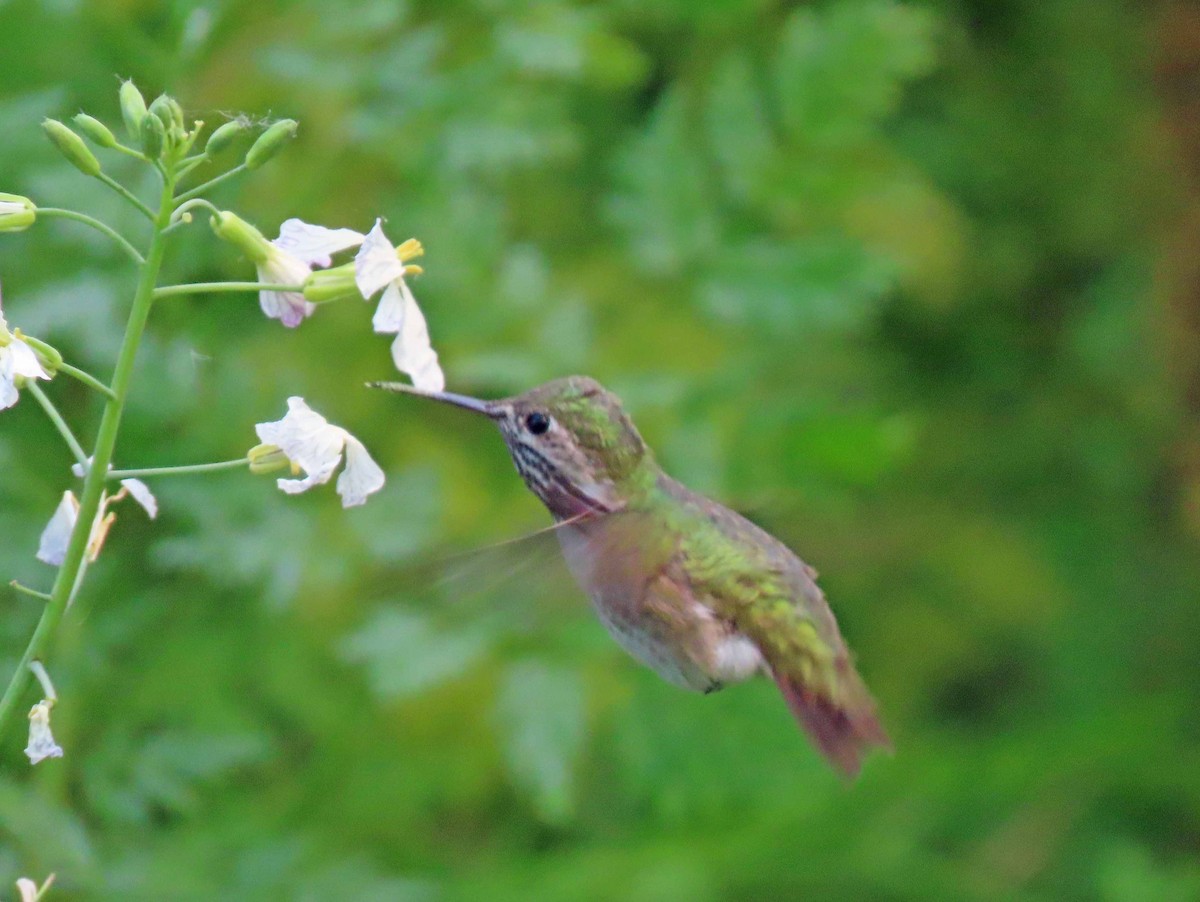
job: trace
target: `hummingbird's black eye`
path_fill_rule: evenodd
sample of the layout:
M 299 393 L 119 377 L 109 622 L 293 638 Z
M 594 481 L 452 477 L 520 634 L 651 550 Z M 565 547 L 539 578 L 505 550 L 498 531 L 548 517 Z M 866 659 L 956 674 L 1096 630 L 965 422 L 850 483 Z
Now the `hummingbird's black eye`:
M 545 433 L 549 430 L 551 423 L 550 417 L 544 413 L 536 411 L 527 416 L 525 423 L 529 431 L 535 435 L 541 435 Z

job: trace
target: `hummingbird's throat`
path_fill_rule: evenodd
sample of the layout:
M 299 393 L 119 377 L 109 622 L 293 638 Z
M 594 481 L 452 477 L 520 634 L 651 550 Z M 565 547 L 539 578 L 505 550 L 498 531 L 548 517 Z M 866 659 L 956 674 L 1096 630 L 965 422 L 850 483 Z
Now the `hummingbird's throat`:
M 518 439 L 508 443 L 517 470 L 530 490 L 536 494 L 555 518 L 559 520 L 610 512 L 616 508 L 593 481 L 574 478 L 538 449 Z

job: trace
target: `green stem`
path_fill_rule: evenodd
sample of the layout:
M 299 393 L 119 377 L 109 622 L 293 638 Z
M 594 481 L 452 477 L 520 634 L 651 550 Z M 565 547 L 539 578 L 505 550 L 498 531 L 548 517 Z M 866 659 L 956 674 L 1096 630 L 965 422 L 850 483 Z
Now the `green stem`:
M 115 230 L 101 221 L 85 214 L 66 209 L 57 208 L 37 207 L 37 213 L 38 217 L 56 217 L 73 220 L 86 224 L 109 237 L 120 246 L 125 253 L 137 264 L 141 265 L 145 262 L 141 253 L 126 239 Z
M 95 175 L 100 181 L 107 185 L 123 197 L 149 219 L 153 222 L 156 218 L 154 213 L 148 206 L 122 185 L 102 171 Z
M 111 148 L 137 159 L 142 162 L 147 163 L 152 162 L 146 155 L 139 151 L 122 144 L 118 143 Z
M 26 381 L 25 389 L 36 399 L 58 431 L 78 463 L 86 465 L 87 455 L 65 420 L 49 398 L 34 379 Z
M 189 157 L 182 161 L 177 172 L 177 179 L 181 180 L 202 164 L 208 160 L 206 153 L 201 153 L 196 155 Z
M 305 286 L 270 283 L 248 282 L 229 282 L 193 283 L 165 286 L 155 289 L 154 294 L 155 300 L 173 296 L 202 293 L 221 292 L 256 291 L 263 290 L 289 292 L 303 292 Z
M 246 165 L 242 163 L 222 174 L 217 176 L 206 182 L 175 198 L 176 202 L 183 202 L 199 196 L 222 183 L 246 170 Z
M 243 468 L 249 466 L 249 457 L 245 457 L 238 459 L 211 463 L 165 467 L 118 470 L 113 470 L 108 473 L 108 480 L 117 480 L 129 478 L 153 478 L 161 476 L 178 475 L 191 475 Z
M 9 726 L 31 678 L 29 666 L 34 659 L 45 660 L 48 647 L 63 617 L 83 567 L 92 528 L 106 483 L 106 478 L 112 459 L 125 402 L 131 386 L 137 353 L 153 303 L 154 285 L 160 271 L 167 241 L 162 234 L 168 223 L 173 205 L 174 179 L 169 177 L 163 186 L 158 213 L 153 217 L 154 233 L 137 285 L 124 336 L 115 367 L 112 385 L 113 396 L 107 400 L 95 442 L 92 465 L 86 469 L 77 518 L 63 563 L 59 570 L 51 591 L 51 597 L 0 701 L 0 733 Z
M 24 585 L 16 580 L 11 580 L 9 584 L 14 590 L 22 594 L 42 600 L 47 602 L 51 600 L 51 595 Z
M 202 198 L 193 198 L 193 199 L 180 203 L 172 213 L 171 220 L 171 228 L 184 220 L 184 214 L 188 212 L 191 208 L 198 206 L 206 207 L 213 212 L 214 215 L 219 215 L 222 211 L 206 199 Z
M 98 379 L 82 370 L 64 362 L 57 366 L 58 371 L 75 379 L 109 398 L 114 398 L 114 393 L 110 388 Z

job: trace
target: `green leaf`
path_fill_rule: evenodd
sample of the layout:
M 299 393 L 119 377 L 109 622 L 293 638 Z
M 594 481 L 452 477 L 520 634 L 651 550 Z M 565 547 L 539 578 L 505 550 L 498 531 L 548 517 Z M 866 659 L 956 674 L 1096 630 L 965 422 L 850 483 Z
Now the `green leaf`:
M 506 762 L 514 780 L 532 794 L 537 813 L 545 820 L 556 824 L 571 819 L 575 808 L 573 777 L 575 762 L 583 743 L 586 729 L 583 688 L 575 672 L 528 660 L 512 664 L 505 672 L 496 705 L 496 719 L 503 741 Z
M 340 652 L 347 661 L 364 666 L 373 689 L 381 698 L 392 699 L 416 694 L 463 673 L 477 660 L 487 647 L 487 639 L 480 633 L 454 633 L 439 631 L 422 615 L 395 609 L 384 609 L 379 611 L 361 628 L 340 643 Z

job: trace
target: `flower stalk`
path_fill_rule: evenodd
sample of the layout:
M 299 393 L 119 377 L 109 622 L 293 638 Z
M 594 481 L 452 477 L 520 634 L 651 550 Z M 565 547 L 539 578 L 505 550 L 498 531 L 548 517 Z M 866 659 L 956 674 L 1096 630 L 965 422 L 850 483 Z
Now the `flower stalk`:
M 32 676 L 30 665 L 36 659 L 43 657 L 65 613 L 87 554 L 92 525 L 100 505 L 134 370 L 134 364 L 154 298 L 154 290 L 165 252 L 166 239 L 163 233 L 168 225 L 173 207 L 174 179 L 169 177 L 164 180 L 158 212 L 152 215 L 154 232 L 137 285 L 122 344 L 118 355 L 111 386 L 112 396 L 107 398 L 92 456 L 92 465 L 87 468 L 80 500 L 80 508 L 63 563 L 59 570 L 41 617 L 0 701 L 0 738 L 9 727 Z
M 43 208 L 24 196 L 0 193 L 0 232 L 21 232 L 33 226 L 40 216 L 76 221 L 105 235 L 139 268 L 138 279 L 110 382 L 106 382 L 64 361 L 58 349 L 0 318 L 0 411 L 17 404 L 21 390 L 30 392 L 76 460 L 70 471 L 82 480 L 82 488 L 66 490 L 40 537 L 36 558 L 58 570 L 49 593 L 11 582 L 16 591 L 44 602 L 40 618 L 0 699 L 0 736 L 11 727 L 34 678 L 42 683 L 43 697 L 29 713 L 30 739 L 25 752 L 33 763 L 64 754 L 50 733 L 50 713 L 57 699 L 42 662 L 51 650 L 56 633 L 117 515 L 109 509 L 128 498 L 153 519 L 158 515 L 158 501 L 142 479 L 242 470 L 255 474 L 278 473 L 277 489 L 291 495 L 333 482 L 344 508 L 360 505 L 385 485 L 385 474 L 356 436 L 312 410 L 300 396 L 290 397 L 284 418 L 255 425 L 260 442 L 237 459 L 177 466 L 113 469 L 112 464 L 140 344 L 155 300 L 203 293 L 256 292 L 262 313 L 292 329 L 316 311 L 318 303 L 382 293 L 373 322 L 376 331 L 396 334 L 392 359 L 422 387 L 439 390 L 444 384 L 423 317 L 403 277 L 421 273 L 410 261 L 423 252 L 414 238 L 395 248 L 383 233 L 379 219 L 369 234 L 286 219 L 273 240 L 236 214 L 213 205 L 202 195 L 235 176 L 262 167 L 296 136 L 297 124 L 291 120 L 277 121 L 259 135 L 238 165 L 190 190 L 180 191 L 182 179 L 251 128 L 246 120 L 227 123 L 212 133 L 202 153 L 190 155 L 204 124 L 186 126 L 180 104 L 164 94 L 148 105 L 132 81 L 122 84 L 119 95 L 126 133 L 141 150 L 123 145 L 105 124 L 81 112 L 74 124 L 97 150 L 129 154 L 158 171 L 162 189 L 154 209 L 106 173 L 91 147 L 65 124 L 48 118 L 42 126 L 53 144 L 77 170 L 108 185 L 151 221 L 150 245 L 143 251 L 102 220 L 69 209 Z M 207 210 L 214 235 L 231 244 L 257 271 L 258 280 L 158 285 L 171 231 L 191 221 L 196 208 Z M 61 374 L 81 382 L 104 398 L 102 417 L 89 453 L 39 382 Z M 358 247 L 354 262 L 334 266 L 333 256 Z

